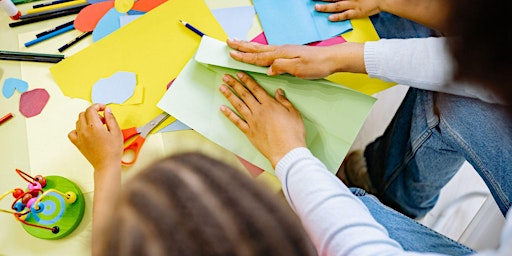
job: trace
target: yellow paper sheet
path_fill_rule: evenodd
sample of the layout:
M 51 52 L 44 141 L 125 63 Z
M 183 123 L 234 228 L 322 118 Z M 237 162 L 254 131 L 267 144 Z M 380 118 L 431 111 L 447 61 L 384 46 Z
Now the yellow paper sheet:
M 365 74 L 359 74 L 342 72 L 340 73 L 336 73 L 327 77 L 326 79 L 331 81 L 348 87 L 369 95 L 372 95 L 395 85 L 397 84 L 395 83 L 386 82 L 379 79 L 371 78 Z M 351 20 L 353 28 L 353 30 L 343 34 L 342 37 L 349 42 L 354 42 L 363 43 L 367 41 L 376 41 L 380 39 L 369 18 L 363 18 L 361 19 L 355 19 Z
M 95 82 L 102 78 L 107 77 L 120 70 L 136 73 L 138 83 L 144 86 L 144 102 L 136 105 L 112 105 L 112 109 L 122 128 L 143 125 L 163 111 L 155 105 L 165 93 L 167 84 L 176 77 L 186 63 L 193 55 L 199 44 L 201 38 L 180 23 L 180 19 L 188 22 L 209 36 L 222 40 L 227 39 L 226 35 L 204 2 L 200 0 L 173 0 L 165 3 L 80 52 L 62 61 L 50 69 L 52 75 L 64 94 L 69 97 L 85 99 L 89 101 L 91 89 Z M 159 127 L 165 126 L 176 119 L 170 118 Z

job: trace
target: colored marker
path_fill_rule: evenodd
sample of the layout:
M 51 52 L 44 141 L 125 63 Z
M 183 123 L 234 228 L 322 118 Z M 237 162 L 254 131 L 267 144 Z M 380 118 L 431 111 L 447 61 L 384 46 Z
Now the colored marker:
M 52 54 L 37 53 L 27 52 L 22 52 L 4 51 L 0 50 L 0 60 L 24 61 L 38 62 L 55 63 L 56 63 L 64 59 L 64 55 Z
M 58 4 L 52 5 L 34 9 L 30 9 L 26 11 L 26 14 L 31 14 L 45 12 L 60 9 L 66 8 L 67 7 L 76 6 L 78 5 L 87 3 L 87 1 L 85 0 L 73 0 L 75 1 L 66 2 Z
M 74 1 L 72 0 L 56 0 L 58 1 L 54 1 L 40 4 L 33 5 L 32 8 L 35 9 L 47 6 L 58 4 L 66 2 Z
M 58 26 L 47 30 L 36 35 L 37 38 L 41 37 L 47 34 L 49 34 L 57 30 L 61 29 L 70 25 L 74 24 L 74 20 L 67 22 Z
M 184 21 L 181 20 L 179 21 L 189 29 L 194 32 L 198 35 L 202 37 L 202 36 L 206 35 L 199 30 L 188 23 Z
M 82 9 L 89 5 L 90 4 L 86 4 L 84 5 L 80 5 L 76 7 L 69 9 L 64 10 L 41 15 L 20 20 L 20 21 L 9 23 L 9 27 L 16 27 L 24 25 L 31 24 L 37 22 L 55 18 L 71 15 L 79 13 Z M 35 15 L 37 14 L 33 14 L 31 15 Z
M 74 25 L 70 25 L 59 30 L 57 30 L 49 34 L 42 36 L 31 41 L 24 43 L 25 47 L 29 47 L 36 44 L 51 38 L 64 33 L 70 31 L 74 29 Z
M 0 118 L 0 125 L 7 121 L 13 117 L 12 113 L 9 113 L 4 116 Z
M 17 20 L 20 18 L 21 14 L 21 13 L 14 4 L 11 0 L 0 0 L 0 7 L 9 15 L 12 20 Z
M 85 32 L 80 35 L 64 45 L 57 50 L 60 52 L 62 52 L 71 46 L 75 44 L 86 37 L 92 34 L 92 31 L 87 31 L 89 32 Z

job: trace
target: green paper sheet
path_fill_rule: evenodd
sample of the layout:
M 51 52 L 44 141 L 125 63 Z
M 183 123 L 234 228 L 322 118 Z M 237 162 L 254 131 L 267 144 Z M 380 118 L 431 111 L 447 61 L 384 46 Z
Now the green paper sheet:
M 270 163 L 250 142 L 244 134 L 219 111 L 221 105 L 232 106 L 217 89 L 222 83 L 222 76 L 227 73 L 234 76 L 238 70 L 246 71 L 273 96 L 276 89 L 282 88 L 289 99 L 301 113 L 305 124 L 307 135 L 307 144 L 313 154 L 321 160 L 331 172 L 335 173 L 349 149 L 375 101 L 375 98 L 325 80 L 305 80 L 286 75 L 270 77 L 265 74 L 266 69 L 233 60 L 228 56 L 229 48 L 224 42 L 204 36 L 194 58 L 188 62 L 166 93 L 158 103 L 159 107 L 209 139 L 266 171 L 273 173 L 273 169 Z

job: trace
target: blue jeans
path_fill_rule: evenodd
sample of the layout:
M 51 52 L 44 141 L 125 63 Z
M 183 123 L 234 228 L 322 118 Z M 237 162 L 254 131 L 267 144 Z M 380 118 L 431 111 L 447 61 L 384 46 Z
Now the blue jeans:
M 408 251 L 437 253 L 449 255 L 463 255 L 474 254 L 473 250 L 451 239 L 446 237 L 427 227 L 381 204 L 376 197 L 368 194 L 363 190 L 358 188 L 351 188 L 352 193 L 358 197 L 367 207 L 370 211 L 373 217 L 382 225 L 386 228 L 390 237 L 400 243 L 404 250 Z
M 439 36 L 440 34 L 436 31 L 414 22 L 397 16 L 386 12 L 382 12 L 372 16 L 370 18 L 380 38 L 421 38 L 433 36 Z
M 504 216 L 511 206 L 512 192 L 512 122 L 503 106 L 485 103 L 476 99 L 410 88 L 405 98 L 384 134 L 366 147 L 364 153 L 371 182 L 377 191 L 376 196 L 385 204 L 412 218 L 422 217 L 433 208 L 438 199 L 440 191 L 458 171 L 465 160 L 469 162 L 483 179 Z

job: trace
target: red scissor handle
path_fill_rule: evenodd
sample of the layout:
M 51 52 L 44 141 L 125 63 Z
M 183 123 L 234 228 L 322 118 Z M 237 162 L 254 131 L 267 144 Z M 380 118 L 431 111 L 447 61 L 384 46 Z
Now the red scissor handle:
M 141 136 L 137 136 L 133 142 L 132 142 L 124 148 L 123 153 L 123 158 L 121 162 L 123 165 L 128 166 L 133 165 L 136 160 L 137 160 L 139 152 L 146 139 Z M 133 153 L 133 155 L 131 156 L 127 156 L 127 153 Z M 126 157 L 128 157 L 131 159 L 126 159 Z
M 122 132 L 124 140 L 124 142 L 125 142 L 136 135 L 140 134 L 139 133 L 136 127 L 130 127 L 132 128 L 123 129 Z

